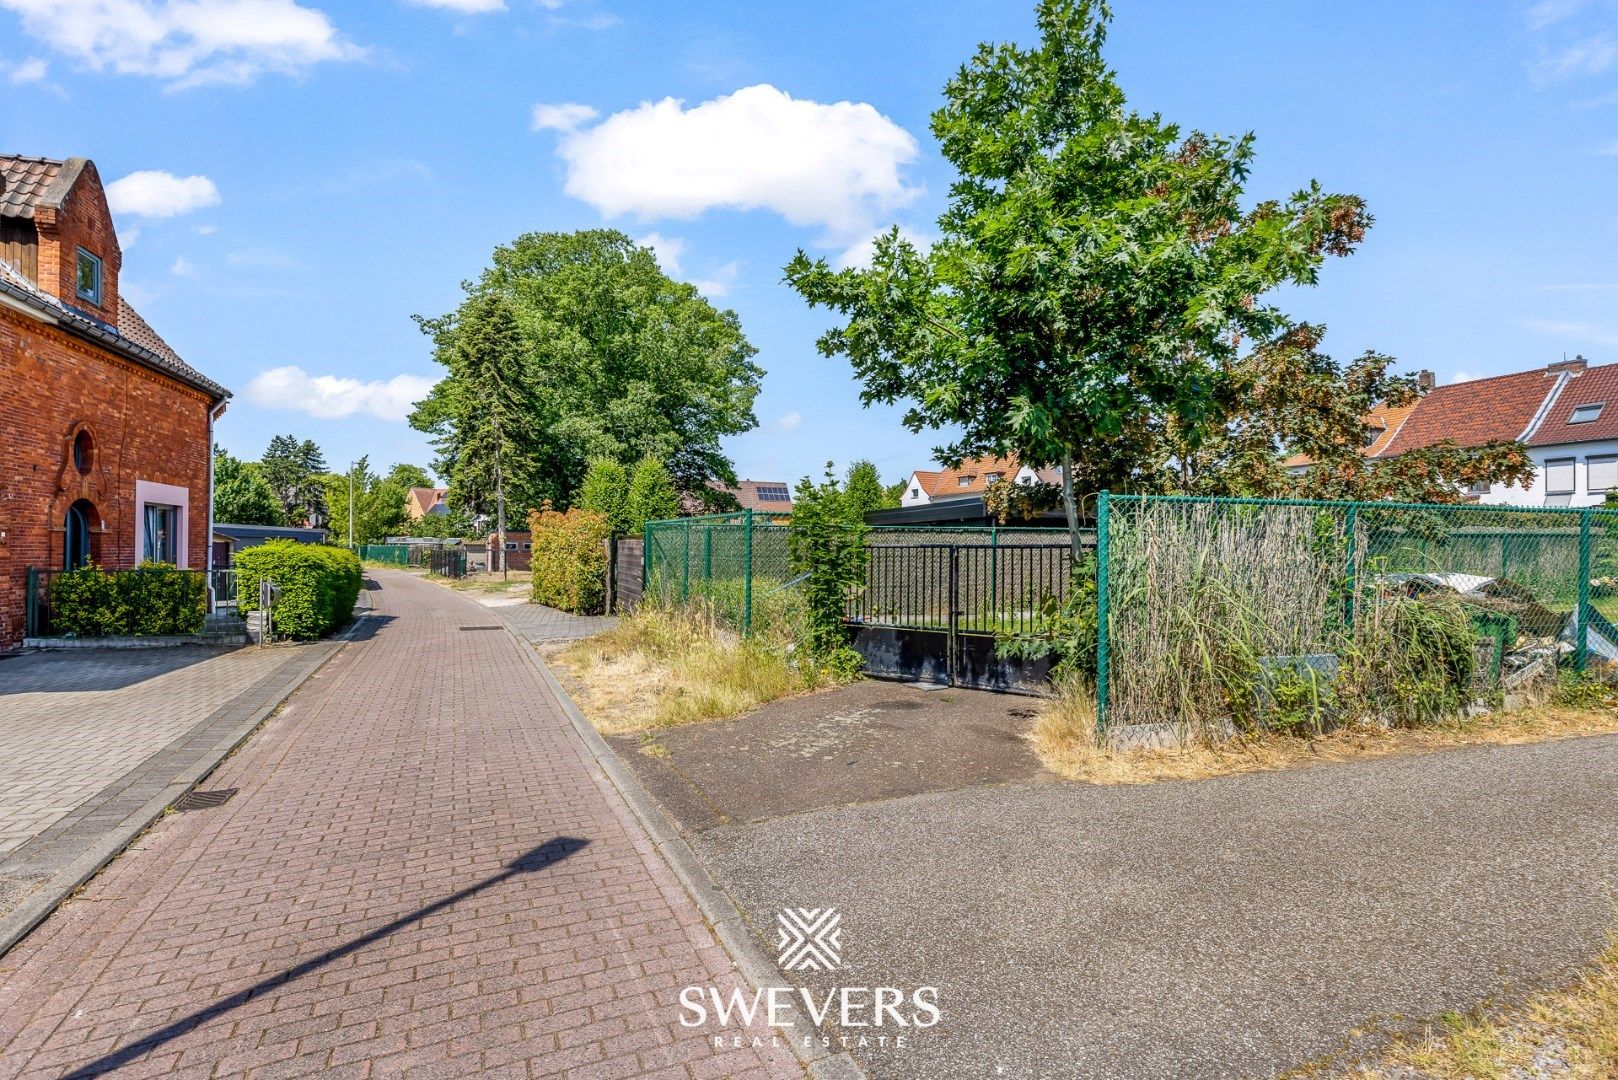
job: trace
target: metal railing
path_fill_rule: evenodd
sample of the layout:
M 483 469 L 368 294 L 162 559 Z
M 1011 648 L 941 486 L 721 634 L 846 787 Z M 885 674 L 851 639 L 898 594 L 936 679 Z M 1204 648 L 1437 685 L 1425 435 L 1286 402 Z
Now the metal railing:
M 987 635 L 1033 632 L 1049 603 L 1061 604 L 1071 583 L 1073 562 L 1069 543 L 903 543 L 891 534 L 867 546 L 865 582 L 848 600 L 846 618 L 852 624 Z

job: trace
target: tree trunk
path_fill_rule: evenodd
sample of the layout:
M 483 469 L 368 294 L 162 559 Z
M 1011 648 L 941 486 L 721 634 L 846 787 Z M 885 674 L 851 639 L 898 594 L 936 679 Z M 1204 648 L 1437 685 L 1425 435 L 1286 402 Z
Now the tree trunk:
M 1076 567 L 1082 556 L 1082 547 L 1079 534 L 1079 516 L 1073 481 L 1074 459 L 1071 450 L 1064 450 L 1062 466 L 1062 496 L 1070 537 L 1070 545 L 1073 562 Z
M 509 580 L 507 568 L 506 541 L 506 524 L 505 503 L 503 489 L 503 475 L 500 457 L 500 446 L 497 432 L 495 455 L 495 480 L 497 511 L 497 545 L 499 553 L 500 567 L 503 580 Z

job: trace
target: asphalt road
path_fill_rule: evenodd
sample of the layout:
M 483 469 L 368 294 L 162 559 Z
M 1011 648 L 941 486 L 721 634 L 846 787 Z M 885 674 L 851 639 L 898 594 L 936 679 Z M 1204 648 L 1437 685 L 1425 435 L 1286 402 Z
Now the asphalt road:
M 770 947 L 777 908 L 834 905 L 843 913 L 843 968 L 832 975 L 792 975 L 810 989 L 855 985 L 938 986 L 942 1017 L 937 1027 L 911 1034 L 906 1049 L 853 1048 L 873 1077 L 1262 1077 L 1367 1044 L 1357 1030 L 1387 1031 L 1419 1018 L 1566 981 L 1598 952 L 1618 914 L 1618 737 L 1596 737 L 1527 746 L 1487 748 L 1208 781 L 1127 787 L 1032 783 L 938 792 L 722 826 L 692 839 Z

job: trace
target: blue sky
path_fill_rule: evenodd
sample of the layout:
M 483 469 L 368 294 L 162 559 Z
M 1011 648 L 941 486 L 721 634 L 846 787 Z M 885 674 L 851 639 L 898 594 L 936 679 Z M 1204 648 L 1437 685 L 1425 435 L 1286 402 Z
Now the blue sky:
M 872 0 L 802 4 L 580 0 L 189 0 L 0 0 L 0 152 L 91 157 L 116 188 L 127 294 L 186 359 L 237 393 L 218 436 L 235 453 L 255 457 L 278 431 L 317 439 L 335 468 L 366 452 L 374 464 L 430 461 L 425 440 L 401 421 L 408 402 L 438 374 L 409 315 L 448 311 L 496 245 L 524 232 L 612 225 L 653 242 L 677 272 L 738 313 L 767 373 L 757 405 L 759 429 L 727 442 L 741 476 L 794 480 L 832 459 L 873 458 L 891 480 L 927 463 L 936 438 L 909 435 L 893 410 L 862 410 L 845 363 L 819 358 L 812 343 L 827 321 L 780 284 L 780 268 L 799 245 L 833 259 L 856 258 L 860 240 L 887 223 L 927 236 L 950 181 L 925 126 L 944 82 L 980 40 L 1029 39 L 1033 5 L 1025 0 Z M 1290 0 L 1120 0 L 1109 54 L 1134 105 L 1208 131 L 1258 133 L 1252 197 L 1284 195 L 1310 179 L 1366 197 L 1378 223 L 1359 254 L 1328 267 L 1319 287 L 1287 298 L 1296 314 L 1330 324 L 1327 350 L 1344 359 L 1371 347 L 1449 380 L 1523 369 L 1579 352 L 1599 363 L 1618 356 L 1618 1 L 1321 3 Z

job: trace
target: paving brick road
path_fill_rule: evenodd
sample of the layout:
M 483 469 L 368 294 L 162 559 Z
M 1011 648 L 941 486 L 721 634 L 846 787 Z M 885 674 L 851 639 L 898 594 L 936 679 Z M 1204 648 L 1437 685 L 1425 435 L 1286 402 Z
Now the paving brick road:
M 381 585 L 370 631 L 344 647 L 206 787 L 240 791 L 219 808 L 169 816 L 0 961 L 0 1077 L 121 1076 L 576 1076 L 738 1077 L 802 1075 L 788 1051 L 770 1047 L 715 1050 L 709 1031 L 679 1027 L 678 990 L 692 984 L 738 985 L 730 960 L 616 791 L 601 775 L 519 644 L 502 631 L 459 629 L 489 624 L 486 609 L 459 595 L 399 573 L 376 573 Z

